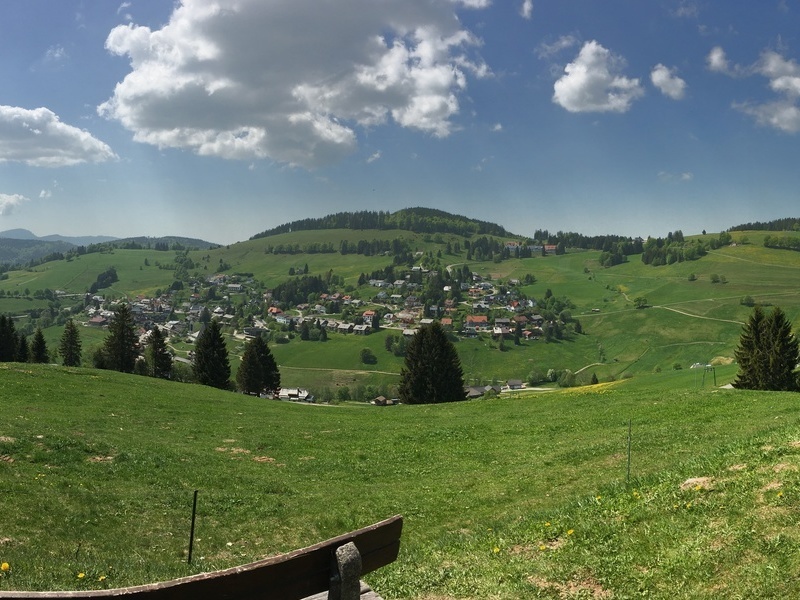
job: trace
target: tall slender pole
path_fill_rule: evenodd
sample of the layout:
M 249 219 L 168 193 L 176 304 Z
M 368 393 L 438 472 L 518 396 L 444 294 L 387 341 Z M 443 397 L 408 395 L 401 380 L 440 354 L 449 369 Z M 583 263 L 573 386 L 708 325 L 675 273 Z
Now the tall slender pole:
M 627 477 L 626 481 L 629 483 L 630 482 L 631 466 L 631 450 L 632 428 L 632 418 L 629 422 L 628 435 L 627 458 Z
M 191 522 L 190 537 L 188 555 L 188 564 L 191 564 L 192 560 L 193 547 L 195 530 L 196 510 L 197 506 L 198 490 L 194 490 Z

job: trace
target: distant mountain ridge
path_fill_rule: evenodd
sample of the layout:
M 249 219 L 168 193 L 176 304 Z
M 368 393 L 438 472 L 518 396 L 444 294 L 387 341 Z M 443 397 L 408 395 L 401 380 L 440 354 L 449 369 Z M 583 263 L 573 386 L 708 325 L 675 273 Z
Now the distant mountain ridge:
M 111 236 L 64 236 L 57 234 L 53 234 L 45 236 L 38 236 L 26 229 L 18 228 L 0 232 L 0 238 L 53 242 L 64 242 L 76 246 L 84 246 L 92 244 L 111 242 L 119 239 Z
M 180 249 L 209 249 L 219 245 L 203 240 L 177 236 L 168 236 L 154 237 L 142 236 L 126 238 L 118 238 L 110 236 L 64 236 L 56 234 L 39 237 L 27 229 L 18 228 L 0 232 L 0 263 L 6 267 L 17 267 L 55 258 L 64 258 L 62 255 L 81 247 L 86 248 L 106 245 L 119 248 L 143 248 Z

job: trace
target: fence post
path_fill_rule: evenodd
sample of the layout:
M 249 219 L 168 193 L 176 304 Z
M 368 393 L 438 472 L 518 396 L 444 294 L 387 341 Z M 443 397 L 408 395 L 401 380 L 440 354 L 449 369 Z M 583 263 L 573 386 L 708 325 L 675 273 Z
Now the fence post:
M 197 506 L 198 490 L 194 490 L 193 503 L 191 519 L 190 538 L 189 542 L 188 557 L 188 564 L 191 564 L 192 560 L 193 547 L 195 530 L 196 510 Z

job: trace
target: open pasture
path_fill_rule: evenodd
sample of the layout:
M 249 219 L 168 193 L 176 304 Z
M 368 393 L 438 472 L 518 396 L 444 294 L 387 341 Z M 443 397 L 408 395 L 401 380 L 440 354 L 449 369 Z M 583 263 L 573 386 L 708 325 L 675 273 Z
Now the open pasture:
M 398 512 L 406 517 L 400 561 L 374 575 L 370 582 L 387 598 L 508 598 L 557 596 L 553 589 L 577 579 L 626 595 L 643 586 L 666 598 L 670 576 L 683 576 L 685 598 L 705 589 L 708 564 L 719 551 L 711 541 L 685 559 L 662 560 L 683 553 L 687 535 L 716 519 L 732 537 L 754 522 L 752 552 L 725 547 L 726 573 L 758 571 L 760 579 L 724 582 L 736 590 L 774 582 L 769 569 L 784 560 L 787 550 L 775 540 L 780 514 L 792 514 L 794 465 L 800 458 L 790 443 L 800 438 L 796 395 L 722 390 L 701 382 L 695 370 L 673 371 L 574 390 L 525 393 L 450 405 L 378 408 L 361 405 L 313 406 L 266 401 L 213 389 L 91 370 L 8 364 L 0 370 L 4 418 L 0 428 L 0 508 L 4 517 L 0 561 L 10 563 L 10 575 L 0 579 L 0 589 L 61 589 L 128 585 L 229 566 L 310 543 Z M 201 490 L 194 565 L 185 565 L 192 490 Z M 679 490 L 682 481 L 708 475 L 718 481 L 715 493 Z M 649 523 L 654 524 L 648 544 L 640 548 L 623 535 L 628 530 L 642 540 Z M 632 422 L 631 484 L 626 486 L 628 421 Z M 717 383 L 729 382 L 736 369 L 720 366 Z M 783 534 L 786 544 L 796 544 L 794 525 Z M 626 549 L 612 561 L 611 539 Z M 592 544 L 607 548 L 603 555 L 590 558 Z M 748 463 L 740 472 L 726 470 L 737 461 Z M 784 485 L 758 492 L 774 480 Z

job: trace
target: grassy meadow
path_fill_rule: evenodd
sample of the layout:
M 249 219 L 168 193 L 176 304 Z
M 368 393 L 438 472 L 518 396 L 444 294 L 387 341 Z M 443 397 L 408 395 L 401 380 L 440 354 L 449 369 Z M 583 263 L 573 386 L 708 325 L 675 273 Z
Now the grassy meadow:
M 734 232 L 735 245 L 720 248 L 699 260 L 658 267 L 643 265 L 638 255 L 629 257 L 629 262 L 610 268 L 600 268 L 598 251 L 571 251 L 565 255 L 496 262 L 470 262 L 468 267 L 500 284 L 532 274 L 537 281 L 521 288 L 527 296 L 541 299 L 549 288 L 556 297 L 568 297 L 574 306 L 569 312 L 581 321 L 584 333 L 558 342 L 529 341 L 516 346 L 508 339 L 502 349 L 489 335 L 456 342 L 468 383 L 480 384 L 527 378 L 533 372 L 568 369 L 579 374 L 579 381 L 588 381 L 594 373 L 602 381 L 710 363 L 725 364 L 731 361 L 742 327 L 752 309 L 741 302 L 747 296 L 764 305 L 780 305 L 797 330 L 800 326 L 800 291 L 796 284 L 800 270 L 800 253 L 763 248 L 764 232 Z M 341 241 L 402 238 L 415 250 L 439 256 L 441 265 L 464 265 L 467 253 L 446 254 L 446 243 L 465 242 L 456 236 L 428 236 L 402 231 L 359 231 L 331 230 L 294 232 L 189 254 L 196 266 L 190 273 L 202 276 L 215 272 L 219 264 L 229 265 L 228 273 L 250 273 L 265 289 L 287 278 L 290 268 L 302 269 L 307 265 L 312 276 L 330 272 L 342 277 L 355 296 L 368 297 L 377 291 L 369 286 L 355 288 L 360 274 L 387 266 L 390 257 L 330 254 L 266 254 L 271 245 L 337 244 Z M 6 280 L 0 281 L 0 310 L 14 314 L 47 307 L 47 301 L 7 295 L 48 288 L 81 294 L 110 266 L 116 267 L 120 279 L 103 294 L 130 298 L 170 287 L 175 272 L 160 267 L 172 263 L 175 253 L 150 250 L 115 250 L 42 264 L 32 269 L 9 272 Z M 331 334 L 328 342 L 303 342 L 296 337 L 288 344 L 272 344 L 285 385 L 309 388 L 318 393 L 324 387 L 396 384 L 402 362 L 384 349 L 385 336 L 399 333 L 395 329 L 364 337 Z M 103 341 L 98 333 L 83 327 L 85 364 L 89 364 L 92 350 Z M 362 365 L 358 358 L 362 348 L 371 348 L 379 361 L 374 365 Z M 44 331 L 50 345 L 57 344 L 62 328 L 55 326 Z M 649 308 L 636 310 L 633 299 L 646 297 Z M 230 341 L 234 371 L 239 342 Z M 177 355 L 184 355 L 191 347 L 176 342 Z M 714 275 L 724 279 L 725 283 L 711 283 Z M 511 316 L 503 311 L 495 311 L 495 316 Z
M 800 594 L 800 530 L 796 519 L 800 478 L 800 425 L 797 394 L 748 392 L 717 388 L 696 369 L 664 372 L 570 390 L 527 392 L 458 404 L 377 408 L 363 405 L 317 406 L 266 401 L 203 387 L 87 369 L 9 364 L 0 366 L 0 515 L 0 560 L 10 566 L 0 577 L 0 590 L 88 589 L 129 585 L 227 567 L 300 547 L 399 513 L 406 517 L 400 560 L 367 578 L 385 598 L 621 598 L 645 595 L 652 598 L 789 597 Z M 200 490 L 193 565 L 186 564 L 193 490 Z M 734 378 L 735 367 L 717 367 L 719 386 Z M 628 481 L 628 424 L 631 428 L 631 477 Z

